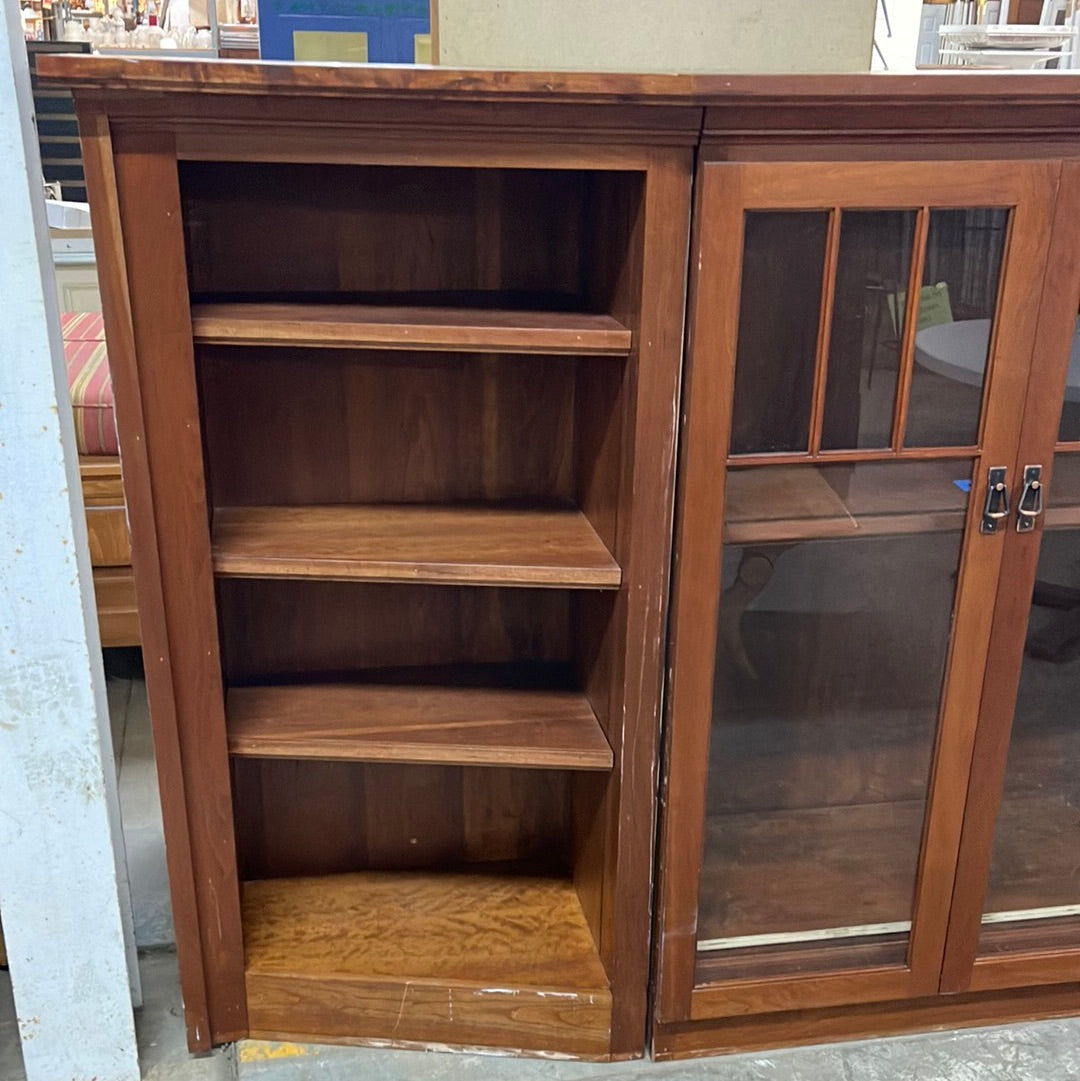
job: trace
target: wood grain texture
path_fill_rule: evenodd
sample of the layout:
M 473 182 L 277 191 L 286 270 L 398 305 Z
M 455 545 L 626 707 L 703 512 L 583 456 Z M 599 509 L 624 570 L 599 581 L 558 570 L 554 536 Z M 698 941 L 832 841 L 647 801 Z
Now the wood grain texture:
M 1074 1015 L 1080 1007 L 1080 984 L 1068 983 L 1050 987 L 1013 990 L 997 994 L 938 996 L 903 1001 L 872 1003 L 729 1018 L 710 1023 L 659 1024 L 653 1028 L 652 1055 L 659 1060 L 702 1056 L 711 1054 L 869 1038 L 908 1032 L 931 1031 Z
M 122 507 L 88 507 L 86 511 L 87 535 L 92 565 L 96 567 L 117 567 L 131 565 L 131 550 L 126 511 Z
M 720 554 L 731 424 L 743 252 L 742 171 L 699 165 L 696 182 L 684 387 L 679 499 L 676 523 L 676 548 L 667 661 L 671 675 L 665 699 L 666 765 L 661 797 L 664 812 L 660 827 L 660 876 L 656 918 L 654 1015 L 661 1022 L 689 1017 L 696 955 L 698 875 L 703 848 L 711 698 L 716 646 L 716 599 L 720 592 Z
M 572 884 L 566 880 L 498 875 L 412 872 L 408 874 L 374 873 L 315 879 L 269 880 L 244 884 L 246 972 L 252 1030 L 279 1031 L 283 1024 L 317 1035 L 365 1035 L 469 1045 L 505 1044 L 513 1038 L 532 1049 L 606 1052 L 609 1038 L 611 993 Z
M 139 616 L 136 598 L 135 581 L 130 567 L 102 567 L 94 569 L 93 580 L 101 644 L 105 648 L 125 646 L 136 646 L 140 644 Z
M 142 605 L 141 629 L 164 827 L 169 840 L 166 851 L 181 987 L 185 1005 L 184 1020 L 189 1048 L 196 1051 L 209 1050 L 213 1039 L 207 981 L 208 966 L 204 960 L 199 920 L 199 898 L 195 883 L 195 853 L 181 753 L 178 704 L 176 699 L 165 609 L 166 581 L 158 545 L 154 499 L 155 483 L 151 474 L 127 265 L 124 252 L 119 185 L 108 116 L 77 104 L 83 159 L 91 205 L 96 256 L 120 437 L 125 453 L 125 497 L 133 535 L 132 562 L 138 596 Z M 244 1032 L 243 1023 L 234 1027 L 237 1034 Z
M 123 488 L 120 461 L 119 457 L 101 456 L 79 456 L 79 467 L 84 503 L 87 507 L 96 506 L 122 506 L 124 502 Z
M 337 506 L 216 508 L 213 535 L 214 571 L 220 575 L 355 580 L 590 588 L 618 588 L 622 577 L 620 569 L 580 511 L 421 506 Z
M 1003 105 L 1018 101 L 1070 104 L 1074 88 L 1068 75 L 1024 76 L 981 74 L 974 86 L 957 89 L 957 73 L 907 75 L 886 73 L 825 75 L 681 75 L 565 72 L 518 72 L 369 65 L 338 65 L 328 73 L 298 64 L 263 64 L 248 62 L 199 62 L 164 59 L 140 60 L 137 66 L 130 59 L 51 55 L 39 57 L 37 70 L 40 80 L 61 82 L 72 88 L 159 91 L 197 91 L 203 95 L 248 95 L 387 98 L 406 92 L 417 98 L 464 99 L 476 101 L 559 101 L 622 103 L 639 101 L 654 104 L 700 104 L 823 105 L 823 99 L 876 97 L 884 105 L 929 105 L 956 97 L 982 105 Z M 708 117 L 710 130 L 720 127 L 720 118 Z
M 351 299 L 384 305 L 428 305 L 478 308 L 580 310 L 587 253 L 582 245 L 591 178 L 579 161 L 574 168 L 536 167 L 501 168 L 435 167 L 418 162 L 415 143 L 400 166 L 326 164 L 325 150 L 306 163 L 281 162 L 282 138 L 273 138 L 274 157 L 257 167 L 231 157 L 225 162 L 192 161 L 182 164 L 183 209 L 193 297 L 217 300 Z M 356 130 L 342 132 L 337 145 L 356 146 Z
M 972 967 L 969 989 L 973 991 L 1000 991 L 1044 985 L 1076 983 L 1080 966 L 1077 959 L 1077 950 L 1071 947 L 1077 938 L 1074 933 L 1066 947 L 1020 949 L 1008 954 L 977 957 Z
M 419 1051 L 469 1050 L 490 1048 L 513 1052 L 607 1060 L 610 1046 L 610 991 L 567 991 L 498 986 L 483 987 L 440 980 L 351 978 L 330 980 L 262 973 L 249 975 L 247 983 L 252 1021 L 250 1038 L 275 1040 L 290 1039 L 315 1043 L 338 1042 L 406 1047 Z
M 684 151 L 655 149 L 649 154 L 643 207 L 630 198 L 623 211 L 632 223 L 643 215 L 640 279 L 631 295 L 640 307 L 634 329 L 638 347 L 637 363 L 629 373 L 622 462 L 619 474 L 618 534 L 614 552 L 623 570 L 623 587 L 616 599 L 606 672 L 610 681 L 607 732 L 618 762 L 606 795 L 600 945 L 615 995 L 611 1045 L 613 1055 L 635 1055 L 647 1023 L 647 992 L 650 968 L 647 948 L 652 918 L 656 791 L 674 493 L 683 334 L 683 318 L 689 238 L 692 156 Z
M 517 863 L 562 871 L 569 863 L 570 772 L 562 770 L 526 770 L 495 766 L 470 767 L 314 760 L 233 758 L 232 767 L 241 877 L 270 878 L 369 871 L 424 869 L 458 870 L 473 864 Z
M 143 135 L 114 145 L 114 161 L 134 337 L 132 352 L 120 354 L 132 392 L 142 404 L 131 430 L 125 431 L 120 390 L 116 391 L 126 469 L 128 447 L 146 442 L 148 474 L 139 463 L 126 471 L 129 489 L 134 475 L 150 486 L 154 530 L 147 530 L 141 514 L 133 514 L 133 558 L 143 608 L 139 550 L 160 576 L 146 599 L 165 625 L 151 638 L 147 676 L 158 754 L 166 759 L 161 788 L 186 802 L 187 828 L 177 840 L 190 836 L 191 866 L 175 869 L 174 914 L 179 908 L 188 935 L 189 888 L 193 887 L 209 1017 L 208 1034 L 195 1013 L 194 1043 L 227 1042 L 246 1033 L 239 898 L 224 713 L 205 490 L 175 149 L 168 135 Z M 113 363 L 113 324 L 105 323 Z M 132 332 L 120 327 L 122 340 Z
M 93 572 L 98 624 L 102 647 L 139 646 L 140 635 L 133 574 L 131 568 L 131 547 L 119 458 L 80 456 L 79 467 Z
M 356 675 L 371 669 L 429 666 L 501 666 L 505 665 L 570 666 L 571 594 L 565 590 L 351 583 L 346 587 L 319 579 L 265 580 L 224 578 L 218 581 L 225 673 L 231 683 L 283 682 L 302 676 L 309 682 L 325 681 L 331 673 Z
M 576 462 L 574 448 L 610 423 L 610 411 L 599 407 L 587 416 L 575 416 L 576 380 L 580 372 L 603 384 L 619 380 L 623 365 L 603 359 L 568 359 L 537 366 L 511 356 L 252 349 L 200 346 L 198 352 L 203 426 L 214 506 L 271 504 L 501 502 L 566 505 L 575 502 L 577 475 L 592 467 L 584 455 Z
M 283 345 L 337 348 L 363 348 L 510 353 L 624 356 L 630 351 L 631 331 L 609 316 L 560 312 L 524 312 L 400 306 L 247 303 L 194 305 L 192 313 L 195 341 L 214 344 Z
M 301 685 L 297 686 L 232 688 L 227 696 L 230 753 L 255 757 L 334 758 L 353 760 L 607 770 L 612 766 L 612 754 L 587 699 L 580 693 L 565 691 L 368 685 Z

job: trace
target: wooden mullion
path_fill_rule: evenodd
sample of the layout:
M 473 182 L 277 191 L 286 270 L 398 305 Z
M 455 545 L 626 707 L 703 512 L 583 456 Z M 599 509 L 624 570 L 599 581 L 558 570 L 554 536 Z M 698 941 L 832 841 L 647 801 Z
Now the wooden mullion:
M 834 302 L 842 211 L 839 207 L 834 207 L 830 212 L 824 262 L 811 410 L 809 447 L 811 454 L 817 454 L 820 450 L 824 420 L 825 397 L 828 371 L 828 362 Z
M 899 452 L 902 448 L 908 415 L 912 377 L 921 285 L 924 270 L 930 211 L 928 207 L 922 206 L 917 213 L 905 308 L 900 361 L 891 443 L 892 448 Z

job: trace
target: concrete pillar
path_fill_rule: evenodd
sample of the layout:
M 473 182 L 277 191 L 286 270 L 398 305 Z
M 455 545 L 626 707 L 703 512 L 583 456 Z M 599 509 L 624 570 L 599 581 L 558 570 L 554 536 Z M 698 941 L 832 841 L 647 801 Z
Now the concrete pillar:
M 41 189 L 41 168 L 33 124 L 27 61 L 16 0 L 4 0 L 0 32 L 0 904 L 28 1081 L 138 1081 L 138 1070 L 129 969 L 120 896 L 124 876 L 114 772 L 80 485 Z

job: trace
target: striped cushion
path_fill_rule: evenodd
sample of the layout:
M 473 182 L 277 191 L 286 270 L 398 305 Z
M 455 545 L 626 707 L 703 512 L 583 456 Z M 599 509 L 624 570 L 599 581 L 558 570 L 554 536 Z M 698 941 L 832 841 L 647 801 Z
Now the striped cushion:
M 118 454 L 118 445 L 111 378 L 108 368 L 102 316 L 98 313 L 61 313 L 61 322 L 69 389 L 73 407 L 77 445 L 80 454 L 113 456 Z

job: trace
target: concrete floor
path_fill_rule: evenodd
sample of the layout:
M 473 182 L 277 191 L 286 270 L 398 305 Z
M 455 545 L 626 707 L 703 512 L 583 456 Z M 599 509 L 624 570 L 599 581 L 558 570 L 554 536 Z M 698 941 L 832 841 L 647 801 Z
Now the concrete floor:
M 108 687 L 115 753 L 119 764 L 119 784 L 145 1004 L 135 1015 L 143 1075 L 147 1081 L 521 1081 L 653 1081 L 1015 1081 L 1078 1081 L 1080 1077 L 1080 1018 L 817 1047 L 662 1064 L 642 1062 L 601 1065 L 477 1055 L 413 1052 L 247 1041 L 200 1058 L 187 1054 L 168 898 L 158 792 L 143 683 L 113 676 Z M 0 1081 L 24 1081 L 9 975 L 0 971 Z
M 144 951 L 140 964 L 146 1001 L 136 1015 L 141 1064 L 146 1081 L 508 1081 L 1076 1081 L 1080 1076 L 1080 1018 L 733 1056 L 660 1064 L 645 1061 L 607 1065 L 515 1059 L 495 1056 L 462 1055 L 245 1041 L 207 1056 L 190 1056 L 186 1051 L 174 952 L 168 950 Z M 0 972 L 0 1081 L 24 1081 L 7 974 Z

